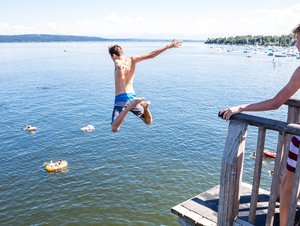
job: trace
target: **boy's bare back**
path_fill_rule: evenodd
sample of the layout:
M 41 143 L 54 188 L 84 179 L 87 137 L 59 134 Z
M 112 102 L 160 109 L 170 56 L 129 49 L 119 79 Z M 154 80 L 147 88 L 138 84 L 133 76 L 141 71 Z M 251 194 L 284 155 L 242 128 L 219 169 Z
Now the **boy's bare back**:
M 125 59 L 116 60 L 115 63 L 115 94 L 117 95 L 123 93 L 130 93 L 134 92 L 133 85 L 134 76 L 135 70 L 135 64 L 132 60 L 131 58 L 123 58 Z

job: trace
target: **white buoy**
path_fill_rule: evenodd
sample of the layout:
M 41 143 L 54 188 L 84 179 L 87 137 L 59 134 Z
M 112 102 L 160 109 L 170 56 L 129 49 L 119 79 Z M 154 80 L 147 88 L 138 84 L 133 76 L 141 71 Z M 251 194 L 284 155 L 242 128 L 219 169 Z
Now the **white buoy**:
M 83 127 L 79 130 L 86 132 L 94 132 L 95 131 L 95 127 L 92 125 L 88 125 Z

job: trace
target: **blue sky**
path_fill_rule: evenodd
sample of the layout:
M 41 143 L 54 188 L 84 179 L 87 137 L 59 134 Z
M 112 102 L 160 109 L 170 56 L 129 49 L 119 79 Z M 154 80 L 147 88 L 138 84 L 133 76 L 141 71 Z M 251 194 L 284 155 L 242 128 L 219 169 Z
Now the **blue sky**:
M 84 35 L 108 38 L 170 38 L 193 39 L 205 39 L 209 37 L 219 37 L 251 34 L 252 35 L 274 35 L 289 34 L 293 27 L 300 23 L 300 0 L 252 0 L 246 1 L 236 0 L 160 0 L 90 0 L 8 0 L 1 2 L 0 25 L 0 34 L 55 34 Z

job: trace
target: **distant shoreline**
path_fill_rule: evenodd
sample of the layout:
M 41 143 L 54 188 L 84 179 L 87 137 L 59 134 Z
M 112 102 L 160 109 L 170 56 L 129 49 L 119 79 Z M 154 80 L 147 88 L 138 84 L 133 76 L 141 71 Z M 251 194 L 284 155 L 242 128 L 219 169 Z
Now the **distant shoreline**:
M 61 35 L 39 34 L 23 34 L 21 35 L 0 35 L 0 43 L 17 43 L 38 42 L 84 42 L 88 41 L 93 42 L 114 41 L 128 41 L 137 42 L 141 41 L 146 42 L 144 41 L 155 42 L 161 42 L 170 41 L 170 39 L 154 39 L 132 38 L 123 38 L 112 39 L 97 37 L 85 36 L 65 35 Z M 184 40 L 182 41 L 189 42 L 205 42 L 202 40 Z
M 248 35 L 244 36 L 226 37 L 220 38 L 208 38 L 205 42 L 205 44 L 215 44 L 236 45 L 253 45 L 274 46 L 282 46 L 284 47 L 293 46 L 295 42 L 294 37 L 292 34 L 288 34 L 290 35 L 286 35 L 276 36 L 277 35 L 269 36 L 265 36 L 261 35 L 255 36 Z

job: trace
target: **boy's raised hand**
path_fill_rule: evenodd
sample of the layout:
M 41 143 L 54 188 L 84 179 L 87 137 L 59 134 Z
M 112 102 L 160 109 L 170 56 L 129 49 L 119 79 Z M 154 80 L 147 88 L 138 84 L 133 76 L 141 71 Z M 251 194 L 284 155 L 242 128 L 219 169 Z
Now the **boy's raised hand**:
M 179 40 L 174 39 L 170 44 L 170 47 L 173 48 L 177 48 L 181 46 L 183 42 Z

